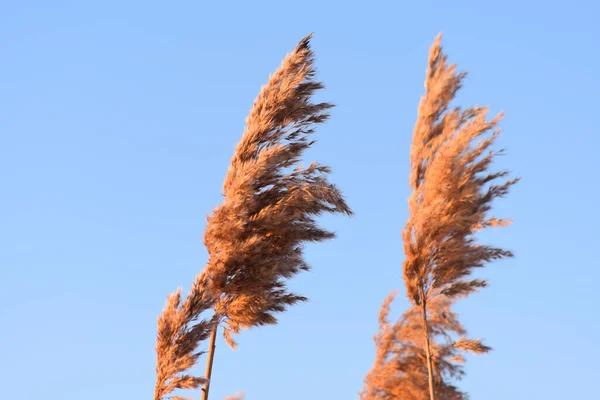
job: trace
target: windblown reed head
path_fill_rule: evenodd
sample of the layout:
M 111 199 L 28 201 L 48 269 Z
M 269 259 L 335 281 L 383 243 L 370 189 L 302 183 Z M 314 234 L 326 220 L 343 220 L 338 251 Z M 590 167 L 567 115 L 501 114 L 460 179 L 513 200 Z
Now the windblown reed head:
M 323 212 L 352 214 L 338 189 L 327 181 L 328 167 L 317 163 L 304 167 L 299 165 L 303 152 L 315 142 L 310 139 L 316 126 L 327 119 L 331 103 L 311 103 L 312 94 L 324 86 L 315 80 L 314 57 L 309 45 L 309 36 L 301 41 L 292 53 L 286 56 L 280 68 L 273 74 L 256 99 L 247 119 L 246 128 L 233 156 L 223 185 L 224 201 L 209 217 L 204 239 L 209 255 L 208 269 L 217 295 L 216 310 L 225 324 L 225 336 L 231 346 L 235 345 L 230 334 L 255 326 L 276 323 L 275 313 L 284 311 L 288 306 L 306 299 L 288 291 L 285 281 L 301 271 L 310 269 L 303 258 L 302 243 L 309 241 L 315 242 L 331 238 L 335 235 L 319 227 L 314 219 Z
M 196 351 L 200 342 L 209 337 L 217 318 L 199 320 L 200 315 L 213 308 L 215 299 L 210 288 L 210 282 L 206 274 L 202 271 L 197 277 L 192 288 L 185 301 L 181 302 L 180 289 L 169 296 L 165 307 L 158 319 L 158 328 L 156 348 L 157 361 L 156 368 L 156 382 L 154 400 L 163 400 L 176 389 L 194 389 L 206 382 L 205 378 L 189 375 L 185 373 L 194 366 L 202 353 Z M 169 398 L 183 400 L 184 398 L 176 396 Z
M 420 102 L 417 121 L 414 130 L 410 156 L 411 168 L 410 185 L 413 191 L 409 201 L 410 216 L 403 233 L 405 249 L 404 275 L 408 298 L 415 304 L 420 304 L 428 298 L 441 294 L 454 298 L 464 296 L 486 285 L 486 281 L 468 278 L 473 268 L 482 267 L 489 261 L 512 256 L 512 252 L 491 246 L 476 244 L 473 236 L 476 231 L 489 226 L 506 226 L 509 221 L 486 216 L 493 200 L 506 194 L 510 188 L 518 179 L 506 179 L 508 171 L 489 172 L 494 156 L 503 152 L 490 150 L 500 132 L 497 128 L 501 115 L 487 121 L 488 108 L 474 107 L 463 110 L 457 107 L 449 111 L 450 103 L 461 86 L 465 73 L 457 73 L 455 65 L 448 65 L 440 44 L 441 36 L 437 36 L 431 49 L 425 84 L 425 93 Z
M 449 382 L 464 375 L 460 364 L 465 361 L 462 352 L 485 353 L 491 350 L 479 340 L 467 339 L 465 330 L 451 310 L 454 301 L 486 285 L 486 280 L 468 278 L 473 268 L 482 267 L 489 261 L 512 256 L 510 251 L 475 243 L 474 234 L 480 229 L 491 226 L 505 226 L 510 222 L 486 216 L 494 199 L 505 195 L 517 179 L 505 179 L 508 175 L 507 171 L 489 172 L 494 155 L 501 153 L 490 150 L 500 132 L 496 127 L 501 115 L 487 121 L 487 108 L 474 107 L 465 110 L 449 108 L 466 75 L 456 71 L 455 65 L 448 65 L 438 36 L 431 48 L 425 83 L 425 93 L 420 102 L 410 154 L 410 186 L 413 191 L 409 200 L 410 215 L 403 233 L 405 256 L 403 270 L 407 294 L 412 306 L 393 326 L 387 321 L 392 295 L 385 301 L 380 314 L 380 330 L 375 339 L 377 350 L 375 364 L 367 376 L 361 400 L 401 399 L 408 400 L 427 400 L 434 397 L 439 400 L 464 400 L 466 395 Z M 429 367 L 427 348 L 430 348 L 432 388 L 433 394 L 429 390 Z
M 392 325 L 388 318 L 391 303 L 396 295 L 392 293 L 385 301 L 379 314 L 379 331 L 375 337 L 376 351 L 375 363 L 365 380 L 365 384 L 361 396 L 361 400 L 389 400 L 393 399 L 414 400 L 429 400 L 428 375 L 425 350 L 425 339 L 423 332 L 421 308 L 412 306 Z M 465 361 L 462 352 L 482 353 L 491 350 L 479 341 L 465 338 L 466 332 L 451 308 L 453 300 L 445 296 L 438 296 L 428 303 L 428 323 L 430 328 L 435 378 L 434 382 L 435 392 L 440 400 L 466 400 L 468 396 L 449 382 L 461 378 L 464 372 L 461 364 Z

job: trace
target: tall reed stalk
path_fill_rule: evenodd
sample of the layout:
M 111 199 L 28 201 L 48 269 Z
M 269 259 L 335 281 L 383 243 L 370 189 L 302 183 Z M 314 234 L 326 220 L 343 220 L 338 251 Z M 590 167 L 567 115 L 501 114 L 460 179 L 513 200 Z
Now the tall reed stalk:
M 232 158 L 223 187 L 224 201 L 209 217 L 204 239 L 209 255 L 208 267 L 216 297 L 215 311 L 223 328 L 226 341 L 232 347 L 236 346 L 233 335 L 251 327 L 278 323 L 275 314 L 306 298 L 288 291 L 286 281 L 301 271 L 310 269 L 303 257 L 302 244 L 334 238 L 334 234 L 318 227 L 315 217 L 325 212 L 351 215 L 351 211 L 338 189 L 327 181 L 328 167 L 317 163 L 304 167 L 299 164 L 304 151 L 316 142 L 309 139 L 318 124 L 323 123 L 329 116 L 328 111 L 333 104 L 311 102 L 312 95 L 324 86 L 315 80 L 314 56 L 309 44 L 311 35 L 301 40 L 292 53 L 288 54 L 256 98 L 246 122 L 246 128 Z M 209 382 L 206 382 L 203 400 L 207 399 Z
M 403 232 L 405 258 L 403 272 L 407 295 L 412 307 L 409 313 L 418 315 L 420 340 L 400 332 L 408 324 L 406 315 L 401 325 L 395 325 L 387 335 L 395 346 L 403 347 L 410 343 L 410 351 L 420 355 L 427 377 L 425 398 L 445 400 L 450 395 L 460 399 L 464 394 L 447 392 L 443 374 L 456 375 L 460 370 L 446 364 L 464 360 L 448 348 L 449 343 L 453 349 L 482 353 L 491 350 L 479 340 L 461 338 L 451 341 L 451 333 L 462 335 L 466 333 L 457 320 L 447 326 L 434 326 L 432 320 L 448 319 L 450 306 L 459 298 L 465 297 L 488 284 L 485 280 L 469 277 L 474 268 L 484 267 L 488 262 L 512 256 L 510 251 L 495 247 L 476 243 L 475 234 L 483 228 L 508 225 L 509 221 L 488 216 L 493 200 L 507 194 L 510 188 L 519 179 L 507 179 L 508 171 L 491 172 L 490 167 L 495 156 L 503 152 L 490 150 L 500 132 L 496 127 L 502 115 L 487 120 L 488 108 L 474 107 L 462 110 L 458 107 L 449 108 L 466 75 L 456 71 L 455 64 L 448 65 L 441 46 L 441 34 L 431 47 L 425 82 L 425 93 L 421 99 L 410 152 L 410 185 L 412 193 L 409 199 L 409 217 Z M 364 395 L 373 398 L 385 398 L 386 389 L 373 388 L 373 378 L 367 377 Z M 383 352 L 371 375 L 378 376 L 377 369 L 386 364 L 384 359 L 404 350 L 393 350 L 390 343 L 388 350 Z M 404 369 L 387 368 L 386 372 L 399 379 L 400 384 L 408 376 Z M 431 308 L 437 303 L 446 304 L 447 310 Z M 442 344 L 435 342 L 439 338 L 443 340 Z
M 208 400 L 217 331 L 221 326 L 227 343 L 232 347 L 236 346 L 233 336 L 243 329 L 277 323 L 276 314 L 307 298 L 289 291 L 285 282 L 300 272 L 310 270 L 303 257 L 303 243 L 332 239 L 334 234 L 318 226 L 315 218 L 324 213 L 352 214 L 339 190 L 326 179 L 330 168 L 315 162 L 306 167 L 300 165 L 303 153 L 315 143 L 311 138 L 317 126 L 327 120 L 331 103 L 312 103 L 312 95 L 324 86 L 315 80 L 314 56 L 309 44 L 310 34 L 287 56 L 259 93 L 247 119 L 244 133 L 234 152 L 223 186 L 224 201 L 209 216 L 204 239 L 209 255 L 207 266 L 199 276 L 186 302 L 195 303 L 200 295 L 206 301 L 192 311 L 179 311 L 179 293 L 171 297 L 159 321 L 160 348 L 157 346 L 157 387 L 154 400 L 161 400 L 175 388 L 194 388 L 204 384 L 202 399 Z M 193 378 L 182 374 L 195 364 L 200 353 L 192 353 L 200 341 L 211 336 L 205 378 Z M 173 334 L 173 325 L 183 332 L 192 331 L 197 332 L 182 346 L 178 336 Z M 215 311 L 212 319 L 193 325 L 199 314 L 208 309 Z

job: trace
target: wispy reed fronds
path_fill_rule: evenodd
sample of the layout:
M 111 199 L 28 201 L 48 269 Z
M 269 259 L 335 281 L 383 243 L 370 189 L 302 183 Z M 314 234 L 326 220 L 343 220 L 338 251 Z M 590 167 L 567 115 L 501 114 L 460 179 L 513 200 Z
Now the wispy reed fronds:
M 208 338 L 217 322 L 216 318 L 200 319 L 201 315 L 213 308 L 215 299 L 210 288 L 210 281 L 204 271 L 198 275 L 190 292 L 182 303 L 180 289 L 168 297 L 166 305 L 158 320 L 158 328 L 156 348 L 157 361 L 156 368 L 156 382 L 154 396 L 154 400 L 163 400 L 176 389 L 195 389 L 206 382 L 205 378 L 190 375 L 189 371 L 196 363 L 202 352 L 196 351 L 200 342 Z M 185 399 L 175 395 L 172 399 Z
M 421 99 L 410 152 L 410 185 L 412 193 L 409 199 L 409 217 L 403 232 L 405 259 L 403 266 L 404 280 L 411 307 L 396 324 L 390 325 L 387 319 L 391 297 L 385 302 L 380 315 L 380 333 L 376 336 L 377 354 L 375 365 L 367 377 L 362 400 L 385 399 L 464 399 L 466 395 L 450 384 L 448 379 L 460 378 L 463 372 L 459 364 L 465 360 L 460 352 L 486 353 L 491 349 L 478 340 L 466 339 L 464 329 L 451 309 L 454 301 L 486 286 L 486 281 L 469 277 L 473 269 L 482 267 L 490 261 L 512 256 L 511 252 L 494 246 L 477 244 L 474 234 L 485 227 L 509 225 L 509 221 L 488 216 L 493 200 L 508 193 L 509 188 L 519 179 L 507 179 L 508 171 L 490 172 L 491 164 L 495 156 L 503 152 L 490 150 L 500 132 L 497 127 L 501 114 L 488 121 L 487 108 L 475 107 L 462 110 L 458 107 L 450 109 L 450 105 L 467 74 L 457 72 L 455 65 L 447 65 L 447 57 L 442 53 L 440 34 L 431 48 L 425 83 L 425 94 Z
M 433 355 L 431 349 L 427 307 L 437 295 L 454 299 L 466 296 L 486 286 L 486 280 L 469 278 L 473 269 L 482 267 L 490 261 L 513 256 L 510 251 L 488 245 L 477 245 L 474 235 L 480 229 L 492 226 L 507 226 L 509 221 L 487 216 L 493 200 L 506 194 L 517 179 L 506 179 L 508 171 L 490 172 L 491 163 L 496 155 L 503 152 L 490 150 L 500 132 L 497 127 L 501 114 L 488 121 L 486 107 L 474 107 L 463 110 L 456 108 L 449 110 L 450 103 L 461 86 L 465 73 L 457 73 L 455 65 L 448 65 L 440 43 L 441 39 L 439 34 L 431 48 L 425 83 L 425 93 L 420 102 L 417 120 L 414 130 L 410 158 L 411 169 L 410 186 L 413 191 L 409 200 L 410 215 L 403 232 L 404 246 L 406 258 L 403 266 L 405 283 L 408 297 L 414 306 L 421 309 L 429 375 L 430 399 L 434 399 Z M 474 341 L 464 347 L 477 347 Z
M 507 226 L 509 221 L 486 216 L 493 200 L 508 193 L 509 188 L 519 179 L 506 180 L 498 184 L 494 182 L 507 176 L 507 171 L 489 172 L 494 156 L 503 152 L 489 150 L 500 132 L 496 127 L 502 115 L 497 116 L 490 121 L 486 119 L 488 108 L 475 107 L 464 110 L 457 108 L 448 111 L 449 104 L 460 87 L 465 74 L 457 73 L 455 65 L 447 65 L 438 36 L 431 49 L 425 86 L 426 92 L 421 101 L 411 149 L 411 170 L 410 185 L 413 191 L 409 201 L 410 215 L 403 233 L 406 257 L 404 264 L 405 283 L 409 299 L 418 305 L 427 299 L 439 294 L 444 294 L 452 298 L 465 296 L 484 286 L 486 281 L 468 278 L 473 268 L 482 267 L 489 261 L 512 256 L 510 251 L 486 245 L 476 245 L 474 235 L 480 229 L 491 226 Z
M 391 324 L 389 318 L 390 305 L 396 294 L 392 293 L 385 301 L 380 311 L 379 320 L 379 331 L 375 337 L 376 351 L 375 363 L 365 379 L 365 383 L 360 400 L 385 400 L 392 399 L 415 400 L 426 400 L 430 398 L 428 383 L 428 372 L 421 312 L 420 307 L 410 307 L 395 323 Z M 436 296 L 428 305 L 428 321 L 430 332 L 434 374 L 441 379 L 434 380 L 434 390 L 439 400 L 467 400 L 467 395 L 449 382 L 460 378 L 465 374 L 461 365 L 464 361 L 463 352 L 483 353 L 492 350 L 476 340 L 465 339 L 466 331 L 459 321 L 456 313 L 451 310 L 452 300 L 445 296 Z
M 322 241 L 334 237 L 333 233 L 318 227 L 316 217 L 325 212 L 352 214 L 338 188 L 327 181 L 328 167 L 317 163 L 304 167 L 299 164 L 304 151 L 314 143 L 310 138 L 316 127 L 327 119 L 331 103 L 312 103 L 311 96 L 324 86 L 315 80 L 314 56 L 309 46 L 309 36 L 301 41 L 292 53 L 286 56 L 281 65 L 261 90 L 248 116 L 244 133 L 233 155 L 223 188 L 224 201 L 209 217 L 204 239 L 209 255 L 208 266 L 198 277 L 185 302 L 181 304 L 179 291 L 170 297 L 160 318 L 157 345 L 157 380 L 154 400 L 161 400 L 175 389 L 192 389 L 204 384 L 202 399 L 208 398 L 217 327 L 223 325 L 225 337 L 230 346 L 235 346 L 232 336 L 242 329 L 277 322 L 275 314 L 306 298 L 288 291 L 286 281 L 301 271 L 310 269 L 303 257 L 302 243 Z M 206 377 L 200 378 L 186 374 L 203 352 L 195 352 L 198 344 L 210 336 Z M 201 312 L 214 309 L 213 318 L 197 322 Z
M 261 90 L 246 121 L 246 128 L 232 158 L 223 187 L 224 201 L 209 217 L 204 239 L 209 255 L 208 270 L 212 279 L 217 298 L 216 311 L 220 317 L 228 344 L 235 346 L 232 336 L 243 329 L 277 322 L 275 314 L 306 298 L 288 291 L 285 281 L 301 271 L 310 269 L 303 257 L 302 243 L 330 239 L 335 235 L 319 227 L 314 218 L 325 212 L 352 214 L 339 190 L 327 180 L 328 167 L 317 163 L 304 167 L 299 165 L 303 152 L 315 142 L 311 138 L 317 124 L 323 123 L 329 116 L 330 103 L 312 103 L 311 96 L 324 86 L 315 80 L 314 55 L 309 47 L 310 35 L 301 41 L 292 53 L 287 55 L 281 65 Z

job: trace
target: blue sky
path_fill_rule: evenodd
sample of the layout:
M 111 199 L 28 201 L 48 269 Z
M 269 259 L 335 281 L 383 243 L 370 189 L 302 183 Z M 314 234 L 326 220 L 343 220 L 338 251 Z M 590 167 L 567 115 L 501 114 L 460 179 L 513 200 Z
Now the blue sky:
M 221 183 L 254 97 L 287 52 L 305 35 L 313 31 L 319 78 L 328 86 L 318 97 L 337 104 L 330 121 L 319 130 L 317 144 L 307 156 L 333 166 L 333 180 L 342 188 L 356 214 L 355 218 L 324 217 L 323 225 L 339 233 L 333 242 L 306 246 L 307 257 L 314 270 L 295 279 L 290 286 L 312 299 L 281 316 L 280 324 L 243 333 L 235 353 L 218 341 L 211 397 L 215 400 L 242 390 L 248 400 L 355 399 L 374 357 L 373 337 L 379 305 L 392 288 L 402 289 L 400 231 L 407 217 L 409 147 L 430 44 L 440 30 L 451 60 L 470 73 L 458 98 L 462 105 L 489 104 L 493 111 L 507 111 L 499 144 L 508 151 L 496 164 L 524 177 L 508 198 L 497 203 L 497 215 L 515 217 L 512 227 L 488 233 L 483 239 L 514 250 L 517 258 L 491 265 L 483 271 L 492 286 L 458 305 L 462 320 L 473 336 L 484 338 L 495 350 L 491 355 L 468 358 L 466 378 L 459 384 L 476 400 L 585 398 L 595 391 L 598 330 L 600 326 L 597 259 L 599 215 L 597 109 L 600 97 L 596 24 L 600 6 L 591 0 L 566 2 L 378 1 L 358 3 L 306 0 L 302 2 L 107 1 L 99 2 L 32 1 L 4 2 L 0 7 L 0 308 L 0 379 L 4 399 L 88 400 L 152 398 L 154 382 L 156 319 L 168 294 L 179 286 L 187 289 L 208 258 L 201 240 L 206 216 L 221 200 Z M 393 310 L 399 314 L 407 304 L 402 296 Z

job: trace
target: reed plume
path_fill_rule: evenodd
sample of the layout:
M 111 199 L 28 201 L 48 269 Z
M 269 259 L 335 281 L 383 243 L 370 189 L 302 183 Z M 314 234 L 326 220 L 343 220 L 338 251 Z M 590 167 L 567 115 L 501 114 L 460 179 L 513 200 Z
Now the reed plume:
M 487 282 L 482 279 L 472 279 L 470 275 L 473 269 L 482 267 L 490 261 L 512 256 L 511 252 L 494 246 L 477 244 L 474 235 L 483 228 L 508 225 L 509 221 L 488 216 L 493 200 L 507 194 L 510 188 L 519 179 L 507 179 L 508 171 L 489 172 L 494 156 L 503 152 L 490 150 L 500 132 L 497 127 L 501 114 L 488 121 L 486 107 L 458 108 L 448 109 L 467 74 L 457 72 L 455 64 L 448 65 L 441 46 L 441 35 L 437 36 L 430 51 L 425 83 L 425 93 L 420 102 L 410 153 L 410 180 L 409 217 L 402 234 L 406 259 L 402 266 L 407 295 L 412 307 L 395 325 L 389 325 L 386 320 L 390 299 L 384 305 L 380 319 L 381 331 L 376 338 L 377 358 L 374 368 L 367 377 L 363 395 L 373 399 L 399 398 L 416 399 L 462 399 L 465 395 L 444 379 L 461 377 L 463 371 L 457 363 L 464 360 L 459 351 L 485 353 L 491 349 L 478 340 L 462 338 L 454 340 L 452 335 L 465 335 L 464 329 L 450 310 L 454 301 L 486 286 Z
M 497 127 L 501 114 L 488 121 L 486 107 L 474 107 L 463 110 L 457 107 L 449 111 L 449 105 L 460 88 L 466 73 L 457 73 L 455 65 L 448 65 L 440 43 L 442 35 L 438 35 L 430 51 L 428 68 L 425 83 L 425 94 L 421 99 L 411 147 L 410 162 L 411 167 L 410 184 L 412 191 L 409 201 L 410 215 L 403 232 L 405 259 L 403 267 L 407 296 L 414 306 L 421 308 L 429 379 L 430 399 L 434 400 L 433 356 L 431 349 L 427 307 L 436 296 L 443 296 L 453 299 L 467 296 L 488 284 L 485 280 L 469 278 L 473 269 L 482 267 L 490 261 L 513 256 L 510 251 L 488 245 L 480 245 L 475 242 L 474 234 L 481 229 L 492 226 L 507 226 L 509 221 L 487 216 L 493 200 L 507 194 L 509 189 L 519 179 L 506 179 L 508 171 L 490 172 L 491 162 L 502 150 L 494 152 L 491 148 L 500 132 Z M 475 341 L 464 346 L 477 347 Z
M 312 94 L 324 86 L 315 80 L 314 57 L 309 45 L 310 35 L 301 41 L 292 53 L 286 56 L 280 68 L 273 74 L 256 99 L 247 119 L 246 128 L 233 156 L 223 185 L 224 201 L 209 217 L 204 239 L 209 253 L 208 269 L 217 295 L 216 309 L 224 326 L 228 342 L 232 345 L 231 335 L 243 329 L 277 322 L 275 314 L 306 298 L 288 291 L 285 281 L 301 271 L 310 269 L 303 257 L 302 243 L 309 241 L 316 242 L 331 238 L 335 235 L 319 227 L 314 218 L 324 212 L 352 214 L 338 188 L 327 181 L 328 167 L 314 162 L 306 168 L 299 165 L 301 155 L 315 142 L 309 139 L 317 125 L 325 121 L 332 103 L 311 103 Z
M 315 218 L 324 212 L 352 214 L 338 188 L 327 181 L 328 167 L 314 162 L 307 167 L 299 165 L 303 152 L 316 142 L 310 139 L 316 127 L 329 117 L 328 111 L 333 105 L 329 103 L 313 103 L 310 97 L 324 85 L 315 80 L 314 56 L 309 45 L 311 34 L 300 41 L 294 51 L 286 56 L 281 65 L 262 88 L 247 118 L 245 130 L 232 158 L 223 186 L 224 201 L 209 217 L 204 239 L 209 255 L 207 270 L 216 297 L 215 312 L 224 331 L 225 338 L 230 346 L 235 347 L 233 336 L 242 330 L 257 326 L 277 323 L 276 313 L 285 311 L 287 307 L 307 299 L 288 290 L 286 281 L 301 271 L 310 269 L 303 257 L 303 243 L 323 241 L 334 237 L 333 233 L 318 227 Z M 212 345 L 206 372 L 210 375 L 214 347 Z M 217 327 L 213 327 L 213 341 Z M 209 391 L 205 384 L 205 398 Z
M 361 400 L 389 400 L 393 399 L 414 400 L 429 400 L 428 374 L 427 361 L 420 307 L 411 307 L 392 325 L 389 320 L 390 306 L 396 294 L 392 293 L 385 300 L 379 314 L 379 331 L 374 338 L 376 346 L 376 356 L 374 364 L 365 380 L 365 384 L 360 396 Z M 434 390 L 439 400 L 465 400 L 469 397 L 449 382 L 460 378 L 465 374 L 462 365 L 464 361 L 463 352 L 481 353 L 492 350 L 478 341 L 465 338 L 466 331 L 459 321 L 456 313 L 451 310 L 452 300 L 446 296 L 436 296 L 428 305 L 428 322 L 430 330 L 431 350 L 433 357 L 433 367 L 435 375 L 441 378 L 434 380 Z
M 339 190 L 327 180 L 328 167 L 315 162 L 304 168 L 299 163 L 304 151 L 315 143 L 309 139 L 317 125 L 326 122 L 331 103 L 311 103 L 311 96 L 324 85 L 315 80 L 314 56 L 309 45 L 310 35 L 300 41 L 295 50 L 284 58 L 281 66 L 262 88 L 247 118 L 245 130 L 231 160 L 223 188 L 224 201 L 209 217 L 204 239 L 209 255 L 207 267 L 198 275 L 190 292 L 182 304 L 179 290 L 169 297 L 166 306 L 158 320 L 157 353 L 155 400 L 162 400 L 175 389 L 193 389 L 204 383 L 202 398 L 207 399 L 214 355 L 217 326 L 223 325 L 225 338 L 231 347 L 235 346 L 232 336 L 243 329 L 277 322 L 275 314 L 306 298 L 288 291 L 286 280 L 309 268 L 303 257 L 303 243 L 323 241 L 334 237 L 333 233 L 318 227 L 315 218 L 325 212 L 352 214 Z M 199 343 L 210 336 L 206 377 L 195 377 L 187 374 L 204 352 L 196 352 Z M 211 318 L 199 320 L 201 314 L 212 309 L 214 313 Z
M 210 288 L 210 281 L 206 273 L 202 272 L 198 276 L 185 300 L 182 303 L 180 289 L 169 296 L 165 307 L 158 319 L 158 329 L 156 347 L 157 362 L 156 367 L 156 382 L 154 396 L 154 400 L 163 400 L 176 389 L 194 389 L 207 382 L 206 378 L 189 375 L 188 371 L 195 365 L 198 359 L 204 352 L 196 350 L 200 342 L 208 338 L 217 322 L 216 317 L 200 319 L 201 314 L 208 312 L 214 307 L 215 299 Z M 170 398 L 184 400 L 179 395 Z

